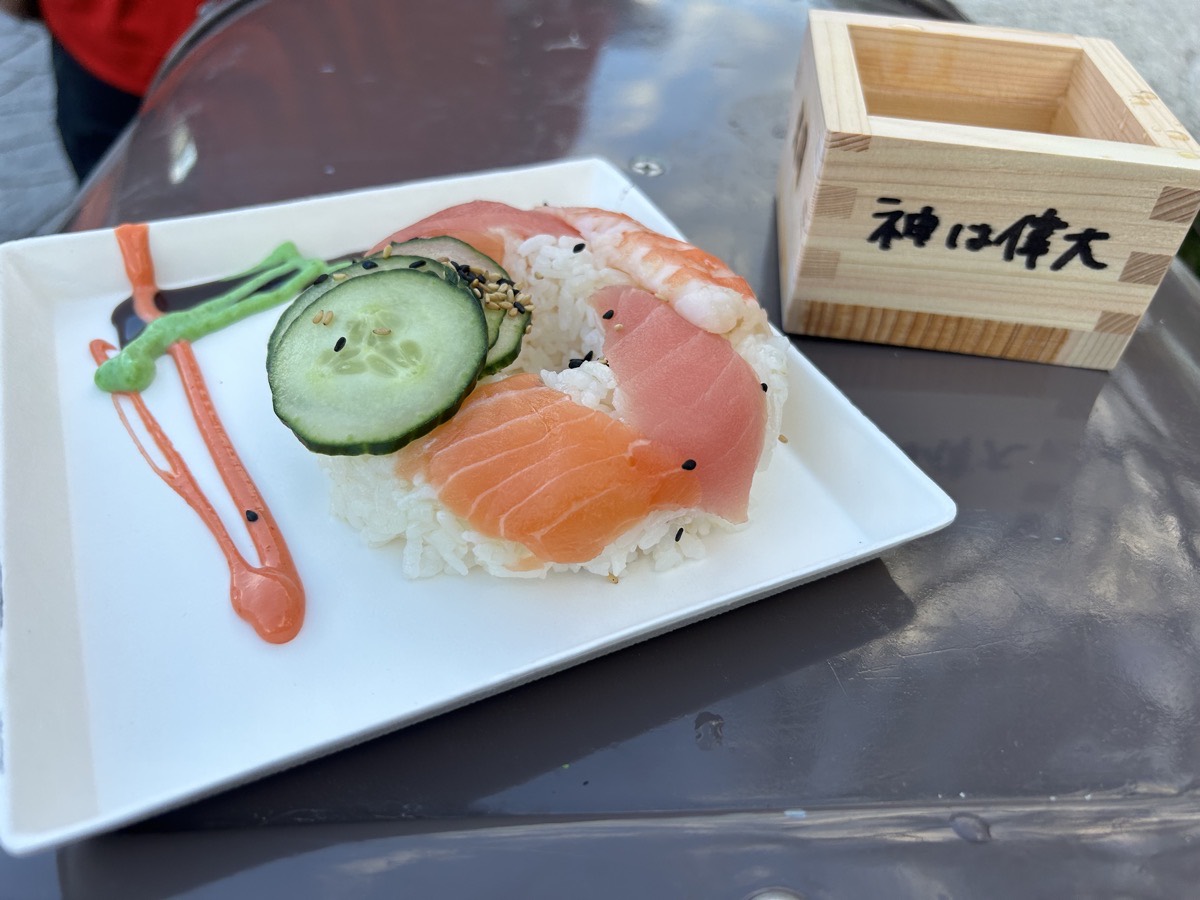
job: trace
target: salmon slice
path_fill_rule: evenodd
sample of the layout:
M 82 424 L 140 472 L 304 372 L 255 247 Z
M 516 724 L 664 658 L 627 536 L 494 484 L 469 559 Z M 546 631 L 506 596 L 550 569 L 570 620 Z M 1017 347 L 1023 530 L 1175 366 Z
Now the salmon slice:
M 568 395 L 544 386 L 536 375 L 522 374 L 478 387 L 451 420 L 400 451 L 396 470 L 406 479 L 422 469 L 444 505 L 478 532 L 523 544 L 540 560 L 558 563 L 582 563 L 594 558 L 610 543 L 655 510 L 694 507 L 702 490 L 693 472 L 681 467 L 682 458 L 619 420 L 574 402 Z
M 616 403 L 619 417 L 653 441 L 674 451 L 675 458 L 693 459 L 700 486 L 700 508 L 736 523 L 747 520 L 750 486 L 763 449 L 767 414 L 767 401 L 755 372 L 725 338 L 702 330 L 679 315 L 671 305 L 636 287 L 614 286 L 601 289 L 589 300 L 605 327 L 604 353 L 619 388 Z
M 388 236 L 367 253 L 375 253 L 391 242 L 401 242 L 420 237 L 450 236 L 465 242 L 498 262 L 502 262 L 505 249 L 505 236 L 513 236 L 523 240 L 537 234 L 578 237 L 580 233 L 557 216 L 536 210 L 522 210 L 502 203 L 490 201 L 475 201 L 447 208 Z

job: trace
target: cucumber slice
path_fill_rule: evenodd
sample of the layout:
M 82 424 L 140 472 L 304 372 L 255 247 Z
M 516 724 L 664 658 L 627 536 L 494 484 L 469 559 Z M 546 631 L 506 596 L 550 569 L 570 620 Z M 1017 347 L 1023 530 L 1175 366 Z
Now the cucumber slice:
M 483 271 L 482 281 L 495 283 L 502 279 L 512 283 L 508 273 L 495 260 L 459 239 L 447 236 L 416 238 L 390 245 L 393 253 L 420 255 L 448 263 L 472 287 L 480 281 L 479 271 Z M 485 317 L 487 321 L 489 337 L 489 347 L 494 345 L 499 335 L 501 322 L 505 315 L 505 311 L 485 308 Z
M 488 350 L 482 374 L 489 375 L 501 370 L 514 362 L 519 355 L 524 335 L 532 319 L 532 313 L 528 311 L 514 315 L 504 315 L 499 326 L 499 335 L 496 341 Z
M 480 304 L 466 288 L 402 267 L 378 272 L 371 277 L 347 278 L 319 297 L 320 308 L 333 315 L 330 324 L 315 324 L 306 316 L 297 316 L 273 347 L 268 347 L 267 370 L 275 412 L 309 450 L 328 455 L 384 454 L 393 452 L 451 417 L 474 385 L 487 354 L 486 328 Z
M 456 285 L 460 280 L 454 268 L 435 261 L 411 255 L 393 255 L 388 257 L 377 256 L 369 259 L 358 260 L 332 274 L 323 276 L 298 295 L 283 311 L 268 341 L 268 347 L 273 346 L 296 318 L 300 316 L 312 303 L 340 283 L 349 279 L 390 269 L 410 268 L 420 260 L 418 268 Z
M 498 262 L 463 241 L 447 236 L 416 238 L 404 242 L 391 244 L 392 252 L 396 253 L 419 256 L 469 267 L 476 267 L 497 278 L 509 278 L 508 274 Z
M 501 309 L 490 309 L 485 306 L 483 310 L 488 333 L 488 342 L 489 348 L 493 347 L 498 339 L 502 322 L 505 316 L 505 310 Z

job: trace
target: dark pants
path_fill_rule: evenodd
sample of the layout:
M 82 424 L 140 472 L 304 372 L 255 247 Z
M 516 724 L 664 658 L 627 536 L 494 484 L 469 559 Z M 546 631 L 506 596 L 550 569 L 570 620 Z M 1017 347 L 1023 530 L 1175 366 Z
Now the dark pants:
M 51 40 L 52 63 L 57 89 L 56 113 L 58 129 L 67 155 L 80 182 L 87 176 L 138 110 L 141 98 L 105 83 L 87 72 L 57 41 Z

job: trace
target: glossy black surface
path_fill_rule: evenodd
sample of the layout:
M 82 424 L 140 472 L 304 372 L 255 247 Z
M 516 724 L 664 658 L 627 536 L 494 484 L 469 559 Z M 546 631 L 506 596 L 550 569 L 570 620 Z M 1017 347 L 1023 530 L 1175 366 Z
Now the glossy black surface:
M 797 346 L 959 503 L 953 526 L 875 561 L 116 833 L 28 860 L 0 862 L 37 897 L 418 896 L 633 896 L 744 897 L 775 887 L 811 897 L 1189 896 L 1200 881 L 1200 808 L 1194 788 L 1200 759 L 1200 367 L 1200 287 L 1181 270 L 1170 273 L 1119 367 L 1112 374 L 805 338 Z M 162 78 L 139 125 L 86 191 L 72 227 L 109 225 L 503 165 L 596 154 L 631 169 L 643 189 L 690 238 L 746 274 L 778 322 L 773 184 L 807 5 L 788 2 L 534 2 L 411 4 L 402 17 L 384 0 L 276 2 L 231 5 Z M 893 13 L 905 7 L 874 2 L 851 7 Z

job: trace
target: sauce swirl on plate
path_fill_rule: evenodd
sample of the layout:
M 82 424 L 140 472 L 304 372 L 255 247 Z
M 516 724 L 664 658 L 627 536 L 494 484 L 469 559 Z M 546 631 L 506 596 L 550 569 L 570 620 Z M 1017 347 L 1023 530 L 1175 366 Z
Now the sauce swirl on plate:
M 230 598 L 235 611 L 266 641 L 279 644 L 292 640 L 299 632 L 305 616 L 305 595 L 303 585 L 280 529 L 222 425 L 189 342 L 179 339 L 165 349 L 177 368 L 199 431 L 233 501 L 244 513 L 244 523 L 259 558 L 259 565 L 252 565 L 238 550 L 218 513 L 138 392 L 114 392 L 113 403 L 129 434 L 154 472 L 188 503 L 213 534 L 230 568 Z M 119 226 L 115 232 L 132 290 L 132 312 L 148 323 L 163 314 L 156 303 L 158 292 L 150 250 L 148 228 L 143 224 Z M 151 457 L 128 417 L 121 399 L 127 399 L 168 465 L 162 467 Z M 98 367 L 108 361 L 118 349 L 105 340 L 93 340 L 89 347 Z

